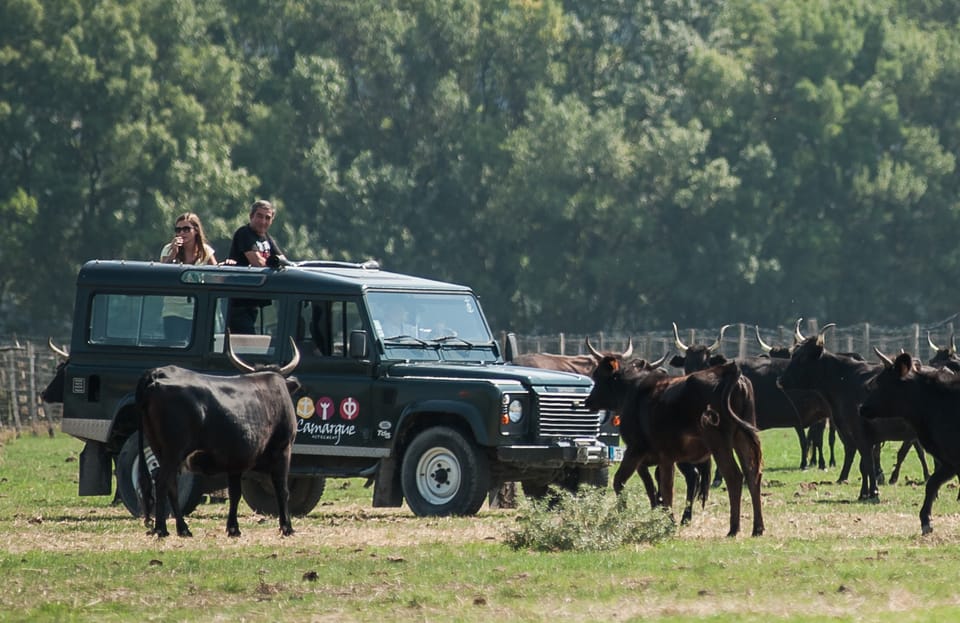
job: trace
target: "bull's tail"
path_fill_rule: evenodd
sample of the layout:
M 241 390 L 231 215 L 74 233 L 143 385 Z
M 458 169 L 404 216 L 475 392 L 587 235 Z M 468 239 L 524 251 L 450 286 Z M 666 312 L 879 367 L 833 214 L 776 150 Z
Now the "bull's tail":
M 139 460 L 138 478 L 141 506 L 145 526 L 150 527 L 155 503 L 153 494 L 154 488 L 147 459 L 144 450 L 144 423 L 149 402 L 150 389 L 155 382 L 155 378 L 149 371 L 139 379 L 135 395 L 135 402 L 139 420 L 137 432 L 138 438 Z
M 722 388 L 721 399 L 722 413 L 718 415 L 718 420 L 727 420 L 734 425 L 733 435 L 741 437 L 750 446 L 747 456 L 754 457 L 758 464 L 753 467 L 757 470 L 763 468 L 760 464 L 762 453 L 759 435 L 759 429 L 749 421 L 739 415 L 733 405 L 734 396 L 738 396 L 745 416 L 750 419 L 755 421 L 755 402 L 753 396 L 753 389 L 749 380 L 742 376 L 739 365 L 732 363 L 732 370 L 726 372 L 722 378 Z

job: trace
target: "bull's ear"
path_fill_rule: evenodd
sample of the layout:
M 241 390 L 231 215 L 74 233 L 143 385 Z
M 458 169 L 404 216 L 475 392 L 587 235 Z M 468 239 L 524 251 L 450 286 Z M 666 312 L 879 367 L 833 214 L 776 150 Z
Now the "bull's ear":
M 907 353 L 905 353 L 898 356 L 894 362 L 894 366 L 899 377 L 903 378 L 913 369 L 913 363 L 911 355 Z
M 715 366 L 722 365 L 728 362 L 724 355 L 715 355 L 710 358 L 708 362 L 709 366 Z
M 679 368 L 683 368 L 685 363 L 685 356 L 675 355 L 669 361 L 669 365 Z

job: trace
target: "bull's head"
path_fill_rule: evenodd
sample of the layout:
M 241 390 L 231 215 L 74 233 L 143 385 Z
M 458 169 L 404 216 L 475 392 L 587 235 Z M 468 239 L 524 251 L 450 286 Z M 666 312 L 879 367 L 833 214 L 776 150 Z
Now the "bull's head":
M 48 348 L 62 360 L 58 363 L 54 377 L 47 386 L 41 393 L 41 398 L 44 402 L 51 403 L 62 403 L 64 399 L 65 366 L 69 358 L 69 353 L 64 349 L 58 347 L 52 342 L 52 338 L 48 338 Z
M 790 348 L 783 346 L 772 346 L 764 342 L 760 334 L 759 327 L 755 325 L 756 338 L 761 349 L 765 353 L 769 356 L 775 358 L 781 358 L 788 359 L 790 356 Z
M 949 346 L 938 346 L 933 342 L 929 330 L 928 332 L 928 342 L 930 346 L 934 351 L 934 356 L 928 361 L 929 365 L 939 368 L 947 368 L 954 372 L 960 372 L 960 359 L 957 355 L 955 344 L 955 335 L 951 331 Z
M 585 344 L 588 350 L 598 364 L 606 355 L 597 350 L 590 342 L 588 335 L 585 339 Z M 622 360 L 628 359 L 633 353 L 632 336 L 628 340 L 627 348 L 622 354 L 614 355 Z
M 681 354 L 673 357 L 670 361 L 670 365 L 683 368 L 687 374 L 726 362 L 726 358 L 721 354 L 716 354 L 722 343 L 724 332 L 730 325 L 722 326 L 714 343 L 708 346 L 702 345 L 687 346 L 680 338 L 676 323 L 672 323 L 676 345 Z
M 230 340 L 230 333 L 228 329 L 225 335 L 225 342 L 228 358 L 235 367 L 244 372 L 253 372 L 267 370 L 272 370 L 277 372 L 286 377 L 290 375 L 300 362 L 300 353 L 292 336 L 290 339 L 293 356 L 290 362 L 283 366 L 276 365 L 272 366 L 253 366 L 241 360 L 233 350 Z

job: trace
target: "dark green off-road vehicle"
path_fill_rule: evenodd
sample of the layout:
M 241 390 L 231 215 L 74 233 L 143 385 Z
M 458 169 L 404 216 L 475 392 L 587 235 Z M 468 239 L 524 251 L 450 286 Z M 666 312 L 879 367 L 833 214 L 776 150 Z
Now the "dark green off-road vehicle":
M 327 477 L 366 477 L 374 481 L 373 505 L 398 507 L 404 500 L 416 515 L 474 514 L 501 483 L 519 480 L 527 493 L 545 492 L 547 485 L 606 484 L 608 466 L 619 450 L 617 431 L 603 414 L 591 413 L 583 406 L 592 381 L 584 376 L 506 365 L 474 293 L 467 287 L 383 271 L 374 263 L 361 264 L 309 261 L 282 268 L 178 265 L 128 261 L 90 261 L 79 271 L 70 355 L 63 369 L 63 431 L 87 442 L 80 461 L 79 495 L 110 495 L 114 462 L 120 496 L 134 515 L 140 513 L 136 477 L 139 459 L 133 392 L 138 377 L 148 368 L 172 364 L 212 374 L 238 374 L 224 353 L 224 335 L 231 305 L 254 305 L 257 311 L 255 334 L 230 334 L 234 351 L 248 363 L 284 363 L 292 358 L 291 337 L 302 355 L 295 373 L 304 391 L 294 396 L 299 425 L 291 467 L 291 513 L 305 515 L 319 502 Z M 189 513 L 203 494 L 219 489 L 225 480 L 183 472 L 180 479 L 180 505 Z M 245 501 L 257 512 L 276 512 L 271 484 L 251 473 L 242 484 Z

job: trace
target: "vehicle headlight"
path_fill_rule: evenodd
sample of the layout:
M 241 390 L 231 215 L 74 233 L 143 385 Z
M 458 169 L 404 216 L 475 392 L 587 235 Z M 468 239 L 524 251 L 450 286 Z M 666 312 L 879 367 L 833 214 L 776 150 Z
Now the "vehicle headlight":
M 523 409 L 522 402 L 518 399 L 512 399 L 508 406 L 507 412 L 510 422 L 515 423 L 519 422 L 523 416 Z

